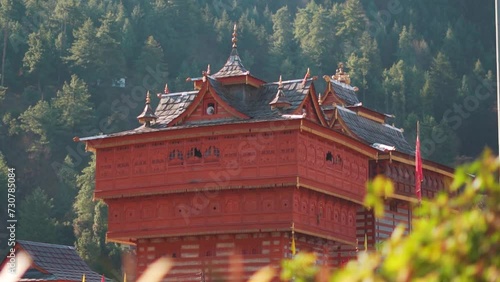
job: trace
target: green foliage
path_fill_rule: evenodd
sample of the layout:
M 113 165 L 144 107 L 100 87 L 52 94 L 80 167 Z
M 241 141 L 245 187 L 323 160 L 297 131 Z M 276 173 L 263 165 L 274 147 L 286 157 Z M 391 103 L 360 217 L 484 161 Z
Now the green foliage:
M 72 75 L 70 83 L 65 82 L 61 90 L 57 92 L 57 95 L 52 102 L 53 106 L 60 116 L 60 121 L 62 125 L 73 133 L 74 133 L 84 125 L 91 123 L 94 117 L 93 107 L 90 101 L 90 96 L 86 83 L 75 75 Z
M 87 167 L 83 169 L 81 174 L 77 177 L 76 182 L 79 189 L 73 207 L 76 216 L 73 222 L 74 234 L 76 238 L 75 245 L 80 256 L 98 271 L 109 273 L 112 270 L 105 268 L 111 265 L 116 268 L 119 261 L 119 248 L 113 244 L 106 244 L 105 239 L 105 234 L 107 230 L 107 207 L 102 200 L 96 201 L 93 200 L 93 194 L 95 186 L 95 155 Z
M 7 89 L 7 88 L 0 86 L 0 106 L 2 102 L 5 98 L 5 96 Z
M 1 185 L 5 185 L 5 187 L 7 187 L 8 175 L 7 177 L 9 165 L 8 166 L 3 154 L 0 151 L 0 183 Z M 7 215 L 7 208 L 2 208 L 0 211 L 0 219 L 1 221 L 6 222 L 8 218 Z M 8 201 L 8 196 L 6 192 L 5 193 L 6 189 L 4 189 L 0 195 L 0 199 L 1 203 L 7 203 Z M 0 254 L 5 254 L 8 246 L 7 244 L 2 244 L 4 245 L 0 247 Z
M 39 187 L 38 187 L 20 203 L 19 214 L 19 226 L 17 235 L 20 239 L 27 240 L 51 243 L 57 242 L 56 231 L 56 221 L 52 213 L 53 207 L 53 199 L 49 198 L 45 191 Z
M 34 106 L 31 106 L 19 116 L 20 128 L 25 132 L 27 137 L 31 139 L 29 150 L 35 152 L 46 152 L 50 149 L 47 146 L 53 139 L 55 135 L 55 131 L 57 130 L 57 115 L 56 113 L 47 101 L 41 100 Z
M 441 192 L 432 200 L 425 200 L 416 209 L 411 234 L 404 236 L 404 226 L 398 226 L 390 238 L 375 251 L 360 252 L 357 259 L 349 262 L 344 268 L 336 270 L 331 276 L 330 281 L 498 281 L 500 277 L 500 220 L 500 186 L 499 179 L 500 159 L 486 151 L 480 159 L 471 164 L 457 168 L 450 190 Z M 303 281 L 313 281 L 310 277 L 318 274 L 318 266 L 314 263 L 314 254 L 299 254 L 292 260 L 286 260 L 283 264 L 282 277 L 288 281 L 292 276 Z M 376 216 L 379 216 L 384 204 L 382 197 L 391 197 L 392 185 L 388 179 L 378 175 L 369 185 L 365 204 L 374 209 Z M 313 262 L 303 259 L 310 256 Z
M 280 275 L 280 278 L 285 281 L 291 281 L 302 282 L 313 281 L 314 278 L 319 269 L 319 268 L 316 264 L 317 256 L 313 253 L 299 253 L 292 259 L 282 261 L 282 271 Z
M 167 63 L 166 63 L 163 50 L 160 44 L 155 40 L 153 36 L 149 36 L 144 43 L 140 54 L 138 58 L 135 63 L 136 74 L 135 83 L 137 85 L 141 85 L 145 77 L 150 76 L 151 73 L 158 73 L 154 80 L 152 78 L 153 83 L 149 82 L 149 85 L 144 86 L 149 89 L 157 91 L 160 91 L 162 86 L 164 86 L 164 82 L 167 82 L 168 70 Z

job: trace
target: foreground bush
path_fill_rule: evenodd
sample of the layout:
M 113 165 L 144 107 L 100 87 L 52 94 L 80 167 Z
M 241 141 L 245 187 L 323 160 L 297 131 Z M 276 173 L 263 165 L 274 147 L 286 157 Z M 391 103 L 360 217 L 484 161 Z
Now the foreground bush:
M 500 281 L 500 190 L 499 177 L 500 161 L 487 150 L 481 158 L 474 163 L 457 168 L 449 193 L 441 193 L 431 201 L 423 201 L 419 207 L 415 209 L 415 217 L 412 232 L 407 236 L 403 236 L 404 227 L 396 227 L 391 238 L 382 244 L 377 251 L 371 252 L 360 251 L 357 260 L 350 261 L 344 268 L 335 271 L 329 276 L 328 281 Z M 283 261 L 282 280 L 309 281 L 327 281 L 322 270 L 310 262 L 314 258 L 314 254 L 307 254 Z M 368 187 L 368 193 L 365 203 L 377 213 L 383 204 L 383 195 L 389 198 L 393 190 L 390 181 L 378 176 Z

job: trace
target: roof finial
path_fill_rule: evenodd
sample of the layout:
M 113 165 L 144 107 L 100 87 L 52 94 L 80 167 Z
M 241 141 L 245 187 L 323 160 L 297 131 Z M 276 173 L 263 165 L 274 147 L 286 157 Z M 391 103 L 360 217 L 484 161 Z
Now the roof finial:
M 142 113 L 137 117 L 138 121 L 146 127 L 148 127 L 151 125 L 151 121 L 155 121 L 158 117 L 155 114 L 150 105 L 151 101 L 151 97 L 150 92 L 148 89 L 146 96 L 145 107 Z
M 311 69 L 307 68 L 307 71 L 304 77 L 302 82 L 302 86 L 305 86 L 306 83 L 308 78 L 310 77 L 310 70 Z
M 233 42 L 232 48 L 237 48 L 237 46 L 236 42 L 238 41 L 237 36 L 237 26 L 235 22 L 233 29 L 232 40 L 232 44 Z
M 319 93 L 318 98 L 318 103 L 321 107 L 322 103 L 322 95 L 323 94 Z
M 349 74 L 344 71 L 344 65 L 341 61 L 338 65 L 338 69 L 336 69 L 336 73 L 332 76 L 332 79 L 346 84 L 349 85 L 350 85 L 350 79 Z
M 168 82 L 167 84 L 166 82 L 164 90 L 164 94 L 166 94 L 170 93 L 168 86 Z
M 210 64 L 208 64 L 206 72 L 208 76 L 209 74 L 210 76 L 211 69 L 210 68 Z
M 269 104 L 270 106 L 271 104 L 271 109 L 277 108 L 280 109 L 285 109 L 290 108 L 291 104 L 286 97 L 284 92 L 283 91 L 283 86 L 282 77 L 281 74 L 279 79 L 278 86 L 278 90 L 274 98 Z

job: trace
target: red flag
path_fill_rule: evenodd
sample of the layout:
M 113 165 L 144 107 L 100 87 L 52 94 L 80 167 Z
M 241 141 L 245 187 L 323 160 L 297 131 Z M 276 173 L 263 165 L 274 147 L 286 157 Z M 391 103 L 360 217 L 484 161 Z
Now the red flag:
M 415 190 L 416 196 L 419 202 L 421 201 L 421 183 L 423 180 L 422 164 L 420 148 L 419 133 L 419 124 L 417 121 L 417 134 L 416 141 L 415 162 Z
M 105 282 L 105 279 L 103 274 L 101 277 L 101 282 Z

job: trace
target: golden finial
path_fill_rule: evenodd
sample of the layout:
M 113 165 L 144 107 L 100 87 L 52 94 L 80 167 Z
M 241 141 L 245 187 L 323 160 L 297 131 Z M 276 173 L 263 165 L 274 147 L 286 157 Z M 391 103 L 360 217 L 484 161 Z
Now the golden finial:
M 232 40 L 232 44 L 233 42 L 232 48 L 236 48 L 237 46 L 236 42 L 238 41 L 237 38 L 237 26 L 235 22 L 233 29 Z
M 164 94 L 168 94 L 170 92 L 168 87 L 168 83 L 166 83 L 165 86 L 164 90 Z
M 318 103 L 321 107 L 322 103 L 322 95 L 323 94 L 319 93 L 318 98 Z
M 146 104 L 150 104 L 151 101 L 150 96 L 150 92 L 148 89 L 146 96 Z
M 335 75 L 332 76 L 332 79 L 346 84 L 349 85 L 350 85 L 350 79 L 349 74 L 344 72 L 344 64 L 341 62 L 340 62 L 336 71 Z
M 344 65 L 341 61 L 338 65 L 338 70 L 339 74 L 344 74 L 343 68 L 344 70 Z
M 278 89 L 283 89 L 282 76 L 283 75 L 280 75 L 278 85 Z
M 206 72 L 208 76 L 209 75 L 210 75 L 211 70 L 210 69 L 210 64 L 208 64 Z

